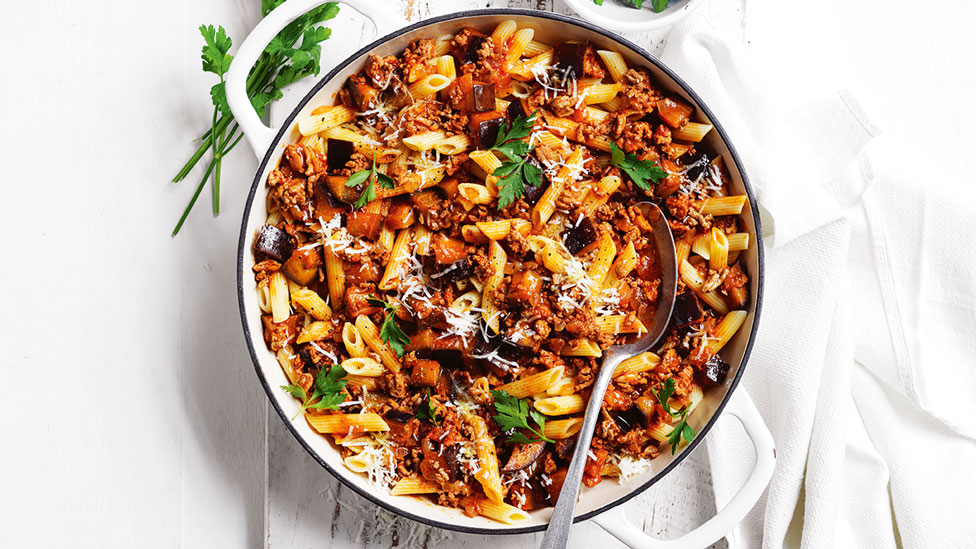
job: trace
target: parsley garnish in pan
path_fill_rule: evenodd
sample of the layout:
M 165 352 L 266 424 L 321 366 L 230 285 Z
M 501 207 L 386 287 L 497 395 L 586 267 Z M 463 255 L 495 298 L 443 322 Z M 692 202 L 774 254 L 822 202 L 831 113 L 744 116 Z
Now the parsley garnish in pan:
M 626 154 L 611 141 L 611 161 L 612 165 L 619 168 L 627 174 L 636 185 L 645 190 L 650 190 L 650 184 L 646 181 L 649 179 L 656 183 L 659 180 L 668 176 L 668 172 L 658 166 L 653 162 L 645 160 L 638 160 L 636 156 L 632 154 Z
M 366 300 L 372 306 L 383 308 L 385 312 L 385 317 L 379 332 L 381 339 L 389 344 L 392 349 L 401 357 L 405 354 L 405 347 L 410 341 L 409 337 L 402 330 L 396 322 L 395 317 L 395 312 L 401 307 L 398 305 L 391 305 L 375 297 L 371 297 Z
M 503 431 L 512 431 L 508 438 L 509 441 L 525 444 L 541 441 L 554 442 L 543 434 L 546 419 L 544 415 L 530 407 L 527 399 L 518 399 L 503 390 L 492 390 L 491 393 L 495 402 L 495 408 L 498 413 L 492 417 Z M 540 438 L 536 440 L 531 440 L 523 433 L 515 429 L 527 429 Z M 538 431 L 529 425 L 529 418 L 537 425 Z
M 367 185 L 360 197 L 355 201 L 354 205 L 357 209 L 361 208 L 366 204 L 376 199 L 374 184 L 376 181 L 383 187 L 389 189 L 393 189 L 395 184 L 394 180 L 387 175 L 377 171 L 376 166 L 376 155 L 374 152 L 372 165 L 370 169 L 357 172 L 351 175 L 344 184 L 348 187 L 355 187 L 368 180 Z
M 674 392 L 674 380 L 670 378 L 665 381 L 663 388 L 656 392 L 652 391 L 656 399 L 668 414 L 680 420 L 668 437 L 668 441 L 671 446 L 673 456 L 679 443 L 683 437 L 688 443 L 692 441 L 695 435 L 695 431 L 687 424 L 688 407 L 686 406 L 679 410 L 673 410 L 668 403 L 668 401 Z
M 436 425 L 438 425 L 436 414 L 436 410 L 431 396 L 430 389 L 426 390 L 427 397 L 424 402 L 421 403 L 415 415 L 419 419 L 427 419 Z
M 538 111 L 527 117 L 519 115 L 513 121 L 510 129 L 504 121 L 498 131 L 495 144 L 491 150 L 501 152 L 507 159 L 491 174 L 498 178 L 498 208 L 504 208 L 511 204 L 524 194 L 524 186 L 525 182 L 538 188 L 542 183 L 542 172 L 538 165 L 527 162 L 530 153 L 533 148 L 524 140 L 530 136 Z
M 347 373 L 340 364 L 334 364 L 330 369 L 322 368 L 318 373 L 312 387 L 313 391 L 310 396 L 303 387 L 294 385 L 280 386 L 288 393 L 302 401 L 302 406 L 295 418 L 308 409 L 320 410 L 325 409 L 338 409 L 338 405 L 346 400 L 346 395 L 343 391 L 348 383 L 344 378 Z

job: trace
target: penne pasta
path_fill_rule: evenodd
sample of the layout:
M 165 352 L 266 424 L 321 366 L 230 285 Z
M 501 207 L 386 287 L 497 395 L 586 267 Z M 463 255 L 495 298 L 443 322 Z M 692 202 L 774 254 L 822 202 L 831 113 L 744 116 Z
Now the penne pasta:
M 482 317 L 490 329 L 496 333 L 499 332 L 500 317 L 500 312 L 494 302 L 493 294 L 495 290 L 502 281 L 504 274 L 505 266 L 507 259 L 504 251 L 497 241 L 492 240 L 489 244 L 489 258 L 492 270 L 492 274 L 487 280 L 484 285 L 482 297 Z
M 414 101 L 433 97 L 438 92 L 451 84 L 452 79 L 444 75 L 435 73 L 428 75 L 409 86 L 407 91 Z
M 386 370 L 384 366 L 375 360 L 371 358 L 363 356 L 364 357 L 355 357 L 344 360 L 341 364 L 343 368 L 347 373 L 360 376 L 375 377 L 383 374 Z
M 380 337 L 378 329 L 374 323 L 366 316 L 358 316 L 355 322 L 355 325 L 363 340 L 370 349 L 380 357 L 382 364 L 388 368 L 391 372 L 396 373 L 400 371 L 401 365 L 400 359 L 394 352 Z
M 567 344 L 561 349 L 559 354 L 563 356 L 602 357 L 602 351 L 598 344 L 588 339 L 574 339 Z
M 269 286 L 269 295 L 272 313 L 272 319 L 274 323 L 283 322 L 288 319 L 291 313 L 290 300 L 288 285 L 285 276 L 279 270 L 271 275 Z
M 382 417 L 375 413 L 363 412 L 364 413 L 318 415 L 306 414 L 306 418 L 311 427 L 321 434 L 343 434 L 355 432 L 378 432 L 389 431 L 389 427 Z
M 672 139 L 683 141 L 700 142 L 713 127 L 711 124 L 691 122 L 689 122 L 680 128 L 671 130 Z
M 581 395 L 577 394 L 571 395 L 550 397 L 539 399 L 534 402 L 534 407 L 540 412 L 548 416 L 557 416 L 573 414 L 583 412 L 586 406 L 586 401 Z
M 480 514 L 506 524 L 519 524 L 527 520 L 529 517 L 528 513 L 519 508 L 503 502 L 497 502 L 489 500 L 482 500 L 478 502 L 478 507 Z
M 298 130 L 304 136 L 320 133 L 329 129 L 351 121 L 355 118 L 356 114 L 352 109 L 344 106 L 335 106 L 323 110 L 310 116 L 301 119 L 298 124 Z
M 718 216 L 727 215 L 740 215 L 747 200 L 747 195 L 716 197 L 707 199 L 701 209 L 701 214 L 706 215 Z
M 437 482 L 427 480 L 420 477 L 401 478 L 392 488 L 390 494 L 396 496 L 401 495 L 428 494 L 437 493 L 440 488 Z
M 621 54 L 615 51 L 605 50 L 598 50 L 597 53 L 606 67 L 612 79 L 616 82 L 620 82 L 627 71 L 628 67 L 626 62 Z
M 582 426 L 583 419 L 579 417 L 575 418 L 552 420 L 547 421 L 543 430 L 543 434 L 548 438 L 555 440 L 567 439 L 572 437 L 578 433 Z
M 346 322 L 343 327 L 341 334 L 343 343 L 346 350 L 350 357 L 365 357 L 369 354 L 365 343 L 354 324 Z
M 540 372 L 498 387 L 496 389 L 505 391 L 509 394 L 517 398 L 523 398 L 544 392 L 563 376 L 564 370 L 564 366 L 556 366 L 556 367 Z

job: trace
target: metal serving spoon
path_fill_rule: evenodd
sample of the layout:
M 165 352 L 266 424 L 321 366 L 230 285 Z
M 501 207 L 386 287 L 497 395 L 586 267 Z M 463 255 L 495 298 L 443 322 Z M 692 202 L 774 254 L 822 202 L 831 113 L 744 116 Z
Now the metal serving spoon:
M 667 328 L 675 301 L 677 274 L 676 256 L 673 238 L 666 218 L 654 203 L 643 202 L 637 205 L 653 227 L 653 236 L 657 250 L 661 272 L 661 282 L 658 292 L 658 305 L 652 318 L 641 318 L 648 330 L 641 338 L 630 344 L 614 346 L 606 351 L 587 406 L 582 426 L 578 434 L 575 450 L 545 535 L 540 547 L 544 549 L 561 549 L 567 546 L 587 456 L 597 423 L 600 417 L 602 403 L 611 380 L 614 369 L 624 360 L 648 350 L 658 341 Z

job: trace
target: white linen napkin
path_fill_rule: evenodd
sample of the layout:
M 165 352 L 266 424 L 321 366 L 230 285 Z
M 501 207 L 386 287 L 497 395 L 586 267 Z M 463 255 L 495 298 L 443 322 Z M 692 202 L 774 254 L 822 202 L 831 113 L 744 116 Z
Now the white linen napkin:
M 809 105 L 789 105 L 790 90 L 767 80 L 749 66 L 749 51 L 725 41 L 703 15 L 693 15 L 673 29 L 661 58 L 700 93 L 728 131 L 745 164 L 764 214 L 767 249 L 764 304 L 757 339 L 743 382 L 770 427 L 777 444 L 778 465 L 766 495 L 729 539 L 732 546 L 876 547 L 911 546 L 961 547 L 976 540 L 973 499 L 976 477 L 968 466 L 976 464 L 976 240 L 967 234 L 973 218 L 963 183 L 966 154 L 921 153 L 915 140 L 881 137 L 850 95 L 838 92 Z M 709 434 L 708 444 L 717 503 L 720 508 L 737 491 L 755 459 L 743 432 L 724 427 Z

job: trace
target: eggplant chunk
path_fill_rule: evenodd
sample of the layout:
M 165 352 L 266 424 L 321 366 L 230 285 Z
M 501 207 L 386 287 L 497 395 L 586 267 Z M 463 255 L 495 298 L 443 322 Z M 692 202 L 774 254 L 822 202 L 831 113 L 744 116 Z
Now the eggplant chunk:
M 459 350 L 435 350 L 432 354 L 433 361 L 434 359 L 444 368 L 452 370 L 460 370 L 465 367 L 462 354 Z
M 467 279 L 474 273 L 470 263 L 469 259 L 466 257 L 462 259 L 449 264 L 447 267 L 431 275 L 431 278 L 448 284 Z
M 487 38 L 487 36 L 481 35 L 472 35 L 470 41 L 465 49 L 461 59 L 462 64 L 477 62 L 479 58 L 478 51 L 482 46 Z
M 496 103 L 495 92 L 495 87 L 493 83 L 489 83 L 473 82 L 472 87 L 472 110 L 476 112 L 486 112 L 495 110 Z
M 546 441 L 538 441 L 527 444 L 517 444 L 506 464 L 501 470 L 502 473 L 512 473 L 526 468 L 533 464 L 542 454 L 546 445 Z
M 692 292 L 682 292 L 676 297 L 673 312 L 673 317 L 675 325 L 679 327 L 683 327 L 703 320 L 704 315 L 697 298 Z
M 318 250 L 314 249 L 307 249 L 303 250 L 299 249 L 294 251 L 286 262 L 282 263 L 282 270 L 287 277 L 296 283 L 302 286 L 306 286 L 316 277 L 321 260 Z
M 280 262 L 286 261 L 290 256 L 293 250 L 293 246 L 289 235 L 284 231 L 272 225 L 264 225 L 259 231 L 255 244 L 256 250 L 266 254 Z
M 574 436 L 564 439 L 560 439 L 555 442 L 555 451 L 557 456 L 561 459 L 566 460 L 570 458 L 575 447 L 577 438 L 575 434 Z
M 553 57 L 554 63 L 561 70 L 573 73 L 577 79 L 583 78 L 584 74 L 584 67 L 587 48 L 587 44 L 575 43 L 563 43 L 556 46 Z
M 389 409 L 384 415 L 385 418 L 389 420 L 396 421 L 404 423 L 408 422 L 412 420 L 414 416 L 411 414 L 395 409 Z
M 529 206 L 535 205 L 544 193 L 545 189 L 542 184 L 537 186 L 527 183 L 524 186 L 524 191 L 523 198 Z M 530 156 L 526 162 L 533 165 L 539 169 L 539 171 L 544 171 L 541 165 L 534 157 Z
M 348 177 L 335 175 L 327 175 L 325 179 L 327 188 L 335 199 L 341 202 L 353 204 L 359 197 L 363 190 L 364 185 L 353 187 L 347 187 L 346 184 Z
M 703 384 L 709 386 L 715 386 L 723 383 L 730 369 L 730 365 L 718 355 L 716 354 L 711 356 L 705 364 L 701 373 Z
M 621 429 L 626 432 L 636 426 L 646 424 L 646 418 L 639 408 L 632 406 L 626 410 L 611 412 L 611 416 Z
M 586 247 L 597 240 L 597 233 L 594 225 L 592 221 L 589 217 L 584 216 L 579 223 L 566 229 L 563 233 L 563 239 L 566 247 L 569 252 L 574 255 L 578 253 Z
M 517 98 L 511 101 L 506 111 L 506 115 L 511 123 L 513 121 L 520 116 L 524 118 L 528 118 L 528 115 L 525 111 L 524 107 L 521 101 Z
M 479 149 L 489 149 L 495 145 L 501 125 L 505 118 L 500 116 L 482 117 L 473 116 L 469 124 L 470 130 L 475 136 Z M 493 115 L 499 113 L 490 112 Z
M 705 152 L 698 152 L 690 158 L 686 160 L 684 167 L 687 168 L 686 175 L 691 181 L 695 181 L 709 170 L 711 162 Z
M 337 171 L 342 170 L 350 159 L 354 151 L 353 142 L 329 138 L 327 141 L 327 163 L 329 171 Z

